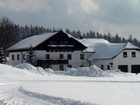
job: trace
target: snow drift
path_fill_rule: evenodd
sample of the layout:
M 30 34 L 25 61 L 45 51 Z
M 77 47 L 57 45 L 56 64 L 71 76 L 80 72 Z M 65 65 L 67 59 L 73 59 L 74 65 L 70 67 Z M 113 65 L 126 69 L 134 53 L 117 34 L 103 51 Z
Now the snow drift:
M 104 71 L 98 67 L 94 65 L 90 67 L 86 67 L 72 68 L 68 68 L 65 72 L 66 75 L 77 76 L 83 76 L 96 77 L 100 77 L 104 76 L 102 77 L 106 76 L 110 76 L 109 72 Z

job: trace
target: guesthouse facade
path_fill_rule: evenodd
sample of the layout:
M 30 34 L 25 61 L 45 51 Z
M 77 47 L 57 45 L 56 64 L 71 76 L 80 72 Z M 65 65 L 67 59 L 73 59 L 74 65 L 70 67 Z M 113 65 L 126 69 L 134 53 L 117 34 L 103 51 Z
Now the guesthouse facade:
M 87 58 L 92 54 L 92 52 L 88 52 L 86 51 L 87 47 L 79 41 L 67 33 L 66 33 L 62 31 L 58 31 L 60 32 L 52 33 L 44 33 L 46 34 L 32 36 L 23 40 L 12 46 L 8 49 L 9 51 L 9 61 L 10 65 L 15 66 L 21 63 L 25 63 L 27 58 L 30 47 L 32 47 L 33 52 L 35 56 L 36 64 L 36 66 L 40 66 L 44 68 L 51 68 L 55 70 L 63 70 L 67 68 L 68 66 L 69 68 L 76 67 L 89 66 L 89 62 L 87 62 Z
M 61 31 L 54 33 L 44 33 L 46 34 L 32 36 L 21 41 L 12 46 L 8 49 L 9 51 L 9 64 L 13 66 L 15 66 L 21 63 L 25 63 L 27 62 L 26 58 L 28 57 L 30 47 L 32 47 L 33 53 L 35 57 L 36 66 L 40 66 L 44 68 L 51 68 L 55 70 L 63 70 L 67 68 L 85 67 L 86 66 L 96 65 L 97 66 L 104 70 L 120 69 L 121 71 L 125 72 L 140 73 L 140 48 L 128 42 L 126 43 L 111 43 L 106 40 L 102 39 L 77 39 L 65 32 Z

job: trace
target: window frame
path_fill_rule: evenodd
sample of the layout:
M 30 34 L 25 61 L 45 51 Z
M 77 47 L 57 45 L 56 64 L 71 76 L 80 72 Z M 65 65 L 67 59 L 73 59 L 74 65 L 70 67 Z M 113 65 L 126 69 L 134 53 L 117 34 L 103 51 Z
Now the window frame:
M 132 52 L 132 54 L 131 52 L 132 58 L 136 58 L 136 52 Z
M 59 65 L 59 69 L 63 71 L 64 69 L 64 65 Z
M 84 54 L 80 54 L 80 59 L 83 60 L 85 59 L 85 55 Z
M 59 57 L 60 59 L 64 59 L 64 55 L 62 54 L 60 54 Z
M 127 52 L 123 52 L 123 58 L 127 58 L 128 56 Z
M 72 60 L 72 54 L 67 54 L 67 58 L 68 60 Z
M 46 54 L 45 56 L 47 61 L 48 60 L 50 59 L 50 54 Z
M 17 60 L 20 60 L 20 56 L 21 55 L 17 54 Z
M 67 65 L 68 68 L 72 68 L 72 65 Z
M 12 59 L 14 62 L 15 58 L 15 55 L 13 53 L 12 55 Z
M 101 65 L 101 69 L 104 70 L 104 65 Z
M 110 70 L 110 65 L 107 65 L 107 70 Z

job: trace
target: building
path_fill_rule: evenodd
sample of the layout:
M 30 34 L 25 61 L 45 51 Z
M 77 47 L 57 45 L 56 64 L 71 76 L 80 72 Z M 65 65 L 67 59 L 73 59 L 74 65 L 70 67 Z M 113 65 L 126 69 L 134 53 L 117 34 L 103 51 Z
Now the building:
M 49 67 L 55 70 L 63 70 L 67 68 L 67 67 L 71 68 L 72 67 L 78 67 L 89 66 L 94 64 L 104 70 L 116 69 L 120 69 L 121 71 L 126 72 L 139 73 L 140 71 L 140 48 L 128 42 L 129 43 L 110 43 L 106 40 L 102 39 L 77 39 L 73 37 L 67 33 L 60 31 L 61 32 L 52 33 L 48 33 L 40 35 L 36 35 L 25 39 L 12 46 L 8 49 L 9 51 L 9 61 L 10 65 L 14 66 L 20 63 L 22 63 L 26 62 L 26 58 L 28 55 L 29 50 L 31 46 L 34 54 L 36 58 L 36 65 L 44 68 L 48 68 Z
M 92 54 L 88 59 L 91 63 L 96 65 L 102 69 L 105 70 L 115 69 L 119 69 L 124 72 L 140 73 L 140 48 L 128 42 L 126 43 L 110 43 L 107 41 L 103 39 L 84 39 L 79 41 L 89 48 L 91 48 L 93 49 L 95 53 Z
M 88 49 L 88 48 L 78 40 L 73 37 L 70 35 L 62 31 L 54 33 L 47 33 L 45 34 L 32 36 L 23 40 L 12 46 L 8 49 L 9 51 L 9 61 L 10 65 L 14 66 L 18 64 L 26 62 L 26 59 L 29 54 L 28 53 L 31 46 L 36 59 L 36 65 L 44 68 L 48 68 L 49 67 L 56 70 L 63 70 L 67 68 L 68 67 L 76 67 L 85 66 L 89 66 L 89 61 L 88 63 L 87 58 L 94 52 L 86 50 Z

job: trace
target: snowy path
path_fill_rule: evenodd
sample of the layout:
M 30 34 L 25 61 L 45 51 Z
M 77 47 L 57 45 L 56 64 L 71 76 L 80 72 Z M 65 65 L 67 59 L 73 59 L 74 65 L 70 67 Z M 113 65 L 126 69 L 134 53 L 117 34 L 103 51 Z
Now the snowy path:
M 32 81 L 22 81 L 21 83 L 17 82 L 16 84 L 16 82 L 12 83 L 0 83 L 1 87 L 0 88 L 0 105 L 94 105 L 96 104 L 91 104 L 79 101 L 72 100 L 72 99 L 57 97 L 50 96 L 45 94 L 42 94 L 34 92 L 29 91 L 24 89 L 24 88 L 18 86 L 24 86 L 26 84 L 28 85 L 32 83 L 32 82 L 34 83 L 38 83 L 38 81 L 30 82 Z

